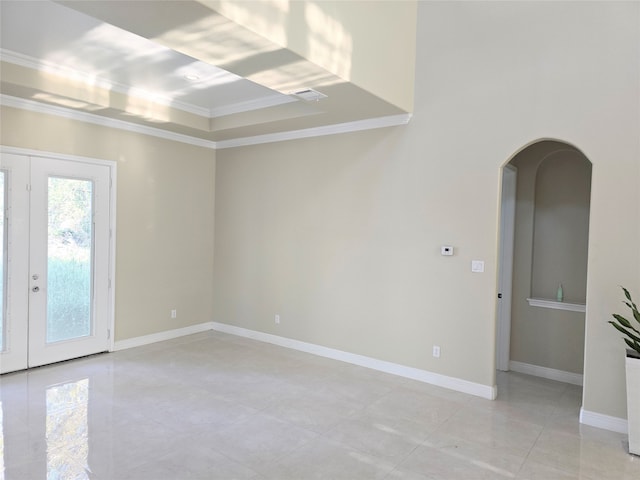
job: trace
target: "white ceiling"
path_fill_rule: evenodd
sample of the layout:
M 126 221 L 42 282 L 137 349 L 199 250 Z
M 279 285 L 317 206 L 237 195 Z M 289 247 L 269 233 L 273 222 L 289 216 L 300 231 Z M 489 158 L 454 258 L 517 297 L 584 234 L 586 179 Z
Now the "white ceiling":
M 220 141 L 334 125 L 406 113 L 371 94 L 341 79 L 296 55 L 237 25 L 198 1 L 184 0 L 178 2 L 125 0 L 102 2 L 0 0 L 0 86 L 2 95 L 81 111 L 104 117 L 123 120 L 211 141 Z M 273 77 L 282 64 L 287 64 L 285 81 L 279 83 L 291 89 L 278 91 L 231 72 L 261 71 L 261 78 Z M 240 53 L 226 70 L 212 64 L 211 58 L 224 58 L 216 53 L 223 50 Z M 291 93 L 313 87 L 329 97 L 320 101 L 309 102 Z M 131 99 L 143 99 L 145 108 L 130 109 Z M 161 24 L 165 33 L 162 38 L 149 34 Z M 156 115 L 150 105 L 164 106 L 166 111 Z M 184 26 L 185 18 L 196 19 Z M 323 80 L 314 84 L 310 79 Z

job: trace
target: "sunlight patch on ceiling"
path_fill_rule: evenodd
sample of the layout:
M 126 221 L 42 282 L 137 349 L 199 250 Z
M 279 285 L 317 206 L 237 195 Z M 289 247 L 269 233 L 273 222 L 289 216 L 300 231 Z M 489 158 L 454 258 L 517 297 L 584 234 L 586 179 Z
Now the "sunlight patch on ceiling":
M 44 95 L 49 94 L 48 101 L 54 103 L 62 105 L 63 99 L 67 99 L 66 106 L 71 107 L 68 101 L 73 98 L 88 105 L 95 105 L 100 108 L 104 108 L 108 106 L 110 99 L 111 84 L 103 81 L 95 76 L 67 68 L 58 67 L 54 64 L 48 62 L 49 68 L 38 71 L 38 81 L 44 85 L 48 84 L 52 81 L 58 87 L 53 87 L 53 91 L 45 92 L 40 92 Z M 55 93 L 55 89 L 59 92 L 64 92 L 64 95 L 59 95 Z M 42 99 L 46 98 L 41 96 Z
M 126 105 L 124 108 L 124 115 L 137 117 L 153 123 L 165 123 L 170 121 L 169 111 L 168 107 L 159 104 L 155 102 L 132 96 L 128 96 Z
M 58 49 L 48 54 L 44 59 L 50 62 L 63 65 L 70 68 L 94 74 L 97 76 L 106 75 L 118 65 L 132 65 L 143 62 L 163 62 L 171 54 L 170 50 L 160 45 L 155 44 L 139 36 L 104 23 L 97 25 L 65 44 L 63 49 Z
M 305 19 L 309 29 L 308 42 L 308 59 L 317 64 L 322 66 L 342 79 L 349 80 L 351 75 L 352 41 L 351 35 L 345 29 L 341 23 L 323 11 L 318 5 L 308 2 L 305 6 Z
M 178 51 L 211 64 L 222 65 L 245 59 L 248 55 L 255 55 L 277 50 L 277 46 L 263 39 L 258 38 L 250 32 L 243 29 L 239 29 L 225 18 L 212 12 L 212 14 L 199 20 L 172 30 L 168 31 L 153 39 Z
M 68 108 L 79 109 L 90 111 L 94 111 L 99 109 L 102 107 L 90 103 L 49 93 L 40 92 L 33 95 L 32 98 L 35 100 L 57 105 Z
M 340 82 L 340 79 L 326 71 L 308 62 L 301 58 L 296 61 L 270 70 L 261 71 L 251 76 L 252 80 L 265 85 L 270 85 L 273 89 L 283 92 L 290 93 L 310 85 L 314 88 L 324 87 L 334 85 Z
M 47 63 L 55 65 L 63 65 L 67 68 L 82 72 L 86 75 L 96 78 L 114 76 L 123 80 L 118 82 L 103 82 L 104 86 L 114 87 L 115 85 L 147 100 L 152 100 L 166 104 L 194 89 L 202 89 L 238 81 L 240 77 L 209 64 L 198 61 L 136 35 L 107 24 L 102 24 L 87 32 L 62 50 L 51 53 L 44 58 Z M 185 82 L 185 72 L 193 72 L 200 78 L 197 83 Z M 162 66 L 167 74 L 160 76 L 154 74 L 157 70 L 149 66 Z M 146 88 L 133 88 L 128 85 L 143 84 Z
M 272 42 L 284 48 L 287 44 L 287 32 L 283 27 L 290 12 L 290 0 L 263 0 L 258 3 L 252 2 L 243 2 L 224 0 L 200 0 L 201 3 L 207 6 L 211 9 L 219 12 L 226 17 L 267 38 Z M 260 9 L 261 15 L 255 15 L 255 9 Z

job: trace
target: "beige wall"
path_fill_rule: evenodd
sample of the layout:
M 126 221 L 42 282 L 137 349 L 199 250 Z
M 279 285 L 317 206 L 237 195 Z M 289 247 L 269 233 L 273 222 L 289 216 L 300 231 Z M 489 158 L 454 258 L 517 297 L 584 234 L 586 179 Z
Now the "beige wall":
M 556 142 L 541 142 L 522 151 L 510 163 L 518 168 L 517 182 L 511 328 L 511 360 L 573 373 L 583 373 L 585 313 L 549 309 L 529 305 L 526 299 L 532 297 L 556 300 L 557 285 L 562 282 L 566 302 L 584 303 L 586 294 L 589 199 L 591 178 L 591 166 L 581 153 L 567 145 Z
M 494 251 L 495 231 L 483 232 L 482 218 L 495 214 L 497 167 L 487 178 L 478 167 L 468 166 L 472 178 L 443 158 L 429 162 L 409 151 L 405 128 L 384 130 L 218 152 L 216 199 L 215 320 L 462 378 L 487 385 L 492 384 L 492 363 L 475 361 L 477 355 L 490 355 L 494 329 L 481 318 L 493 308 L 494 264 L 490 258 Z M 486 274 L 470 273 L 471 258 L 488 259 Z M 455 220 L 461 211 L 484 212 L 464 225 Z M 441 244 L 453 244 L 459 252 L 455 257 L 441 257 Z M 462 326 L 481 348 L 469 349 L 469 344 L 460 339 Z M 438 360 L 430 356 L 433 344 L 442 345 L 442 357 Z M 480 175 L 486 179 L 474 192 L 469 182 Z M 478 233 L 473 245 L 463 240 Z M 282 317 L 279 326 L 273 322 L 276 312 Z M 467 296 L 462 302 L 460 292 Z
M 46 115 L 2 107 L 0 144 L 10 146 L 117 161 L 117 210 L 115 339 L 122 340 L 211 321 L 212 315 L 212 298 L 215 154 L 212 150 Z M 170 309 L 177 309 L 178 319 L 170 319 Z
M 640 5 L 633 3 L 587 2 L 419 2 L 415 108 L 413 119 L 407 127 L 219 151 L 217 161 L 214 320 L 358 353 L 488 385 L 494 384 L 496 265 L 500 168 L 519 150 L 538 139 L 555 138 L 577 146 L 593 163 L 593 173 L 586 318 L 585 409 L 625 418 L 623 343 L 605 320 L 620 306 L 619 283 L 640 292 L 640 202 L 637 186 L 640 179 L 639 112 Z M 471 259 L 485 260 L 485 274 L 470 273 Z M 454 257 L 440 257 L 439 250 L 444 243 L 456 247 Z M 443 348 L 439 361 L 430 356 L 433 343 Z M 281 325 L 274 325 L 274 313 L 281 314 Z

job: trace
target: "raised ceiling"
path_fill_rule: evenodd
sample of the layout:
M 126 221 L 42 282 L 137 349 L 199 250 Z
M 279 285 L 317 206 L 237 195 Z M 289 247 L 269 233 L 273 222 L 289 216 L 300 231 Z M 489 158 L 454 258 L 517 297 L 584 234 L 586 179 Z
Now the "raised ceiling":
M 413 100 L 413 69 L 415 54 L 415 2 L 400 2 L 401 8 L 393 7 L 392 2 L 309 2 L 282 0 L 240 1 L 28 1 L 1 0 L 0 5 L 1 34 L 0 39 L 0 91 L 5 99 L 16 98 L 163 130 L 213 142 L 225 142 L 287 132 L 388 118 L 406 118 Z M 380 25 L 395 19 L 387 40 L 380 41 Z M 309 100 L 295 93 L 310 89 L 319 93 L 320 98 Z

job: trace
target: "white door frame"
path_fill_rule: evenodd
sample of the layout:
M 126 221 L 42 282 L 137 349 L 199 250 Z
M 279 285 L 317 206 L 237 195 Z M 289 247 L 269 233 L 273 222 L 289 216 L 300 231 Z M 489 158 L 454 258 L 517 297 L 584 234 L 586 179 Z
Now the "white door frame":
M 109 252 L 108 267 L 108 300 L 107 304 L 108 314 L 108 350 L 113 352 L 114 348 L 115 306 L 115 258 L 116 252 L 115 248 L 116 228 L 116 195 L 117 163 L 113 161 L 36 150 L 5 146 L 0 146 L 0 153 L 5 154 L 11 154 L 29 157 L 45 158 L 49 159 L 83 163 L 88 164 L 105 166 L 109 168 L 110 175 L 109 214 L 109 244 L 108 248 Z M 29 275 L 27 270 L 24 275 Z
M 5 226 L 8 230 L 7 247 L 11 253 L 5 265 L 7 277 L 11 284 L 28 286 L 28 270 L 25 266 L 29 260 L 29 246 L 25 239 L 29 239 L 29 224 L 28 217 L 22 216 L 14 216 L 13 211 L 28 212 L 29 208 L 29 196 L 27 188 L 30 179 L 28 169 L 21 168 L 20 164 L 24 162 L 24 156 L 15 156 L 3 151 L 0 163 L 0 168 L 8 173 L 9 179 L 7 193 L 7 203 L 8 213 Z M 28 336 L 28 323 L 24 320 L 28 314 L 28 287 L 9 290 L 6 299 L 4 325 L 4 333 L 5 349 L 0 355 L 0 373 L 23 369 L 26 359 Z
M 517 169 L 513 166 L 508 164 L 503 167 L 500 221 L 500 233 L 498 279 L 497 318 L 496 339 L 496 369 L 503 371 L 509 371 L 510 351 L 511 317 L 514 245 Z

